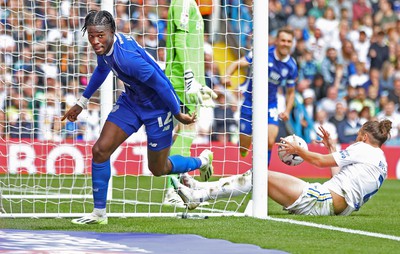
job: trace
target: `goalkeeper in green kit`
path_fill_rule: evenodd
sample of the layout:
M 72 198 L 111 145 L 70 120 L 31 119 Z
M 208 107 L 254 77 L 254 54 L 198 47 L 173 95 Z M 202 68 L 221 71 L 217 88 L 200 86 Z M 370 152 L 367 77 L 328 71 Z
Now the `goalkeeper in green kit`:
M 218 97 L 210 88 L 205 85 L 204 56 L 204 22 L 195 0 L 172 0 L 169 8 L 166 40 L 167 50 L 167 57 L 165 73 L 170 80 L 182 104 L 181 111 L 191 114 L 197 114 L 198 106 L 209 107 L 215 107 L 213 100 Z M 190 155 L 190 149 L 193 141 L 196 135 L 196 128 L 195 124 L 187 125 L 178 124 L 175 129 L 177 134 L 173 145 L 170 151 L 170 155 L 178 154 L 184 156 Z M 171 177 L 167 178 L 167 191 L 164 200 L 165 205 L 183 206 L 182 200 L 176 193 L 171 184 Z M 200 174 L 201 180 L 207 181 L 211 175 L 204 175 Z M 210 161 L 212 161 L 212 154 L 210 154 Z

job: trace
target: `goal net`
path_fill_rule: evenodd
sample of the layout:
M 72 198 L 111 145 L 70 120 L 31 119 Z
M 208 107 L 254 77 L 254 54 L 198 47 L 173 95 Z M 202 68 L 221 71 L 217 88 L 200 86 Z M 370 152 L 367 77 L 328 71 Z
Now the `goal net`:
M 0 216 L 21 217 L 75 217 L 92 211 L 93 207 L 91 175 L 91 148 L 100 134 L 101 127 L 109 112 L 102 109 L 103 97 L 111 98 L 114 103 L 123 90 L 123 84 L 113 76 L 111 82 L 102 84 L 111 90 L 98 90 L 76 122 L 61 121 L 63 114 L 74 105 L 91 78 L 91 74 L 96 65 L 96 56 L 81 31 L 85 15 L 91 9 L 104 9 L 111 10 L 116 20 L 118 32 L 130 34 L 154 57 L 161 66 L 165 66 L 165 35 L 169 0 L 121 0 L 109 1 L 41 0 L 35 1 L 13 0 L 0 3 L 0 103 Z M 199 0 L 205 27 L 205 65 L 207 82 L 219 94 L 215 109 L 201 109 L 195 140 L 191 150 L 192 156 L 198 156 L 205 148 L 213 150 L 215 174 L 211 181 L 227 176 L 243 173 L 251 168 L 251 152 L 246 158 L 241 158 L 238 146 L 238 129 L 240 105 L 242 98 L 239 84 L 245 79 L 247 69 L 239 69 L 232 75 L 230 88 L 220 82 L 230 64 L 246 54 L 251 47 L 250 35 L 252 28 L 251 1 L 241 0 Z M 138 133 L 134 134 L 113 153 L 111 160 L 112 173 L 107 200 L 107 212 L 109 216 L 173 216 L 185 212 L 185 208 L 163 205 L 167 184 L 167 177 L 153 177 L 147 167 L 147 147 L 145 130 L 141 129 Z M 245 193 L 236 197 L 214 200 L 190 212 L 211 215 L 243 215 L 251 194 Z M 197 177 L 199 173 L 195 171 L 192 176 Z

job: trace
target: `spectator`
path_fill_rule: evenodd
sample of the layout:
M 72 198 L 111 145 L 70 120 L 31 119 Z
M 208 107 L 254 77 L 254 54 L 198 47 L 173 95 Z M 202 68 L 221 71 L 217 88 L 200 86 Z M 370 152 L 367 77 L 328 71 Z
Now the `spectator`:
M 268 0 L 269 6 L 269 34 L 276 36 L 276 34 L 278 30 L 286 25 L 286 21 L 287 17 L 283 11 L 282 6 L 279 0 L 270 0 L 269 2 Z
M 370 65 L 368 57 L 368 52 L 370 48 L 370 42 L 365 31 L 360 29 L 358 38 L 356 40 L 352 41 L 355 49 L 355 51 L 357 54 L 358 60 L 359 62 L 363 62 L 365 67 L 368 68 Z
M 397 15 L 394 13 L 392 4 L 390 1 L 386 0 L 380 0 L 379 3 L 379 10 L 375 13 L 374 18 L 374 24 L 382 28 L 382 30 L 386 33 L 391 29 L 395 28 L 397 21 Z
M 304 3 L 299 3 L 295 5 L 294 10 L 294 14 L 289 16 L 287 21 L 287 25 L 291 27 L 293 30 L 298 29 L 303 30 L 307 28 L 307 23 L 306 11 Z
M 12 95 L 11 104 L 7 107 L 6 111 L 6 115 L 8 124 L 8 128 L 7 132 L 10 138 L 34 138 L 33 134 L 32 136 L 34 126 L 33 119 L 33 112 L 29 109 L 27 100 L 25 100 L 23 96 L 17 92 L 13 92 Z
M 313 1 L 314 6 L 309 10 L 307 14 L 310 16 L 314 16 L 317 19 L 322 18 L 324 14 L 326 9 L 326 1 L 324 0 L 315 0 L 317 1 Z
M 336 17 L 340 20 L 346 20 L 350 22 L 352 19 L 352 3 L 351 1 L 341 0 L 330 0 L 328 6 L 332 8 L 334 12 Z
M 336 47 L 335 43 L 337 40 L 337 31 L 339 27 L 339 21 L 335 19 L 335 14 L 332 7 L 327 7 L 325 9 L 323 17 L 317 18 L 316 23 L 316 27 L 320 29 L 322 33 L 324 41 L 327 42 L 329 47 Z
M 312 104 L 312 99 L 308 98 L 311 96 L 310 92 L 314 92 L 310 89 L 309 90 L 310 80 L 304 79 L 297 83 L 295 94 L 294 105 L 290 115 L 289 121 L 290 125 L 293 129 L 294 133 L 295 134 L 303 138 L 307 143 L 311 142 L 310 132 L 312 131 L 313 125 L 313 116 L 308 114 L 307 107 L 309 108 L 314 106 L 306 103 L 304 96 L 303 98 L 304 91 L 307 98 L 307 102 Z M 313 109 L 311 108 L 311 115 Z
M 144 38 L 145 48 L 148 53 L 155 59 L 157 59 L 157 47 L 158 45 L 157 32 L 156 28 L 152 26 L 146 28 L 146 33 L 145 31 Z
M 373 25 L 374 27 L 373 19 L 371 14 L 365 14 L 362 19 L 359 26 L 359 30 L 365 32 L 368 39 L 368 40 L 372 40 L 371 39 L 373 35 Z
M 299 78 L 300 80 L 304 79 L 308 79 L 311 83 L 314 79 L 314 78 L 318 73 L 318 68 L 317 64 L 313 58 L 312 54 L 313 53 L 308 50 L 306 50 L 304 56 L 304 61 L 300 62 L 299 65 L 300 65 L 299 70 Z
M 389 100 L 394 102 L 396 105 L 400 105 L 400 72 L 398 73 L 396 73 L 394 77 L 393 88 L 392 90 L 389 90 L 388 98 Z
M 5 25 L 4 24 L 0 22 L 0 42 L 1 40 L 0 47 L 0 52 L 2 52 L 2 56 L 0 57 L 4 57 L 4 62 L 6 66 L 12 66 L 13 62 L 12 54 L 16 49 L 17 44 L 13 37 L 9 34 L 9 29 L 5 29 Z
M 321 30 L 318 28 L 316 28 L 313 34 L 311 34 L 306 44 L 309 51 L 313 52 L 313 57 L 319 66 L 322 62 L 326 53 L 327 44 L 324 39 L 323 39 Z
M 347 112 L 345 120 L 338 124 L 337 133 L 338 131 L 338 142 L 342 144 L 350 144 L 354 143 L 357 137 L 358 132 L 362 125 L 360 124 L 358 115 L 358 111 L 354 108 L 350 106 L 348 111 Z
M 362 62 L 357 62 L 356 65 L 356 73 L 349 76 L 349 85 L 355 87 L 355 88 L 360 87 L 365 87 L 368 81 L 369 81 L 369 77 L 365 72 L 365 64 Z
M 317 102 L 321 100 L 322 98 L 326 97 L 328 87 L 329 87 L 327 83 L 324 80 L 322 74 L 318 73 L 317 73 L 314 78 L 313 82 L 311 84 L 310 88 L 314 90 L 315 94 L 315 99 Z
M 379 82 L 381 86 L 380 85 L 380 89 L 387 91 L 391 90 L 393 89 L 394 77 L 395 73 L 394 72 L 394 67 L 389 61 L 385 61 L 382 66 L 382 70 L 380 72 Z
M 325 81 L 329 86 L 334 86 L 343 94 L 347 82 L 348 74 L 347 69 L 344 69 L 343 62 L 339 57 L 336 49 L 331 47 L 327 50 L 326 55 L 321 64 L 321 73 L 323 76 Z M 339 96 L 343 98 L 343 95 Z
M 377 120 L 387 119 L 391 121 L 392 121 L 392 128 L 390 132 L 391 136 L 390 141 L 387 145 L 400 145 L 400 139 L 399 135 L 400 127 L 400 113 L 396 112 L 396 106 L 394 102 L 390 100 L 385 104 L 385 105 L 382 112 L 380 112 L 377 116 Z
M 368 0 L 357 0 L 353 2 L 353 22 L 356 21 L 361 21 L 362 17 L 367 14 L 372 14 L 372 9 L 369 5 L 369 4 Z
M 365 88 L 361 86 L 357 87 L 356 86 L 357 96 L 357 97 L 349 102 L 349 108 L 356 109 L 358 113 L 361 112 L 362 108 L 366 107 L 366 106 L 370 108 L 370 109 L 371 116 L 375 116 L 376 109 L 375 108 L 375 103 L 371 99 L 367 98 L 367 93 Z
M 329 122 L 330 122 L 335 125 L 336 129 L 338 129 L 340 124 L 346 120 L 346 114 L 347 110 L 346 105 L 342 102 L 338 102 L 336 105 L 335 111 L 334 115 L 329 118 Z
M 370 68 L 374 68 L 380 70 L 381 70 L 382 66 L 385 61 L 389 60 L 389 47 L 386 45 L 385 40 L 385 34 L 383 31 L 379 31 L 376 37 L 376 42 L 372 43 L 368 52 L 368 56 L 370 59 Z
M 332 123 L 328 121 L 328 117 L 327 113 L 323 110 L 318 110 L 316 114 L 316 118 L 311 135 L 312 140 L 320 140 L 319 135 L 318 137 L 317 133 L 321 134 L 319 131 L 319 127 L 322 126 L 325 130 L 329 132 L 332 140 L 332 142 L 337 143 L 338 136 L 336 127 Z
M 303 91 L 302 96 L 303 96 L 305 109 L 308 115 L 312 120 L 315 119 L 316 108 L 315 93 L 313 89 L 309 88 L 308 88 Z
M 234 134 L 236 134 L 238 130 L 237 122 L 235 121 L 233 109 L 226 102 L 226 97 L 224 93 L 219 91 L 215 109 L 214 107 L 214 119 L 212 135 L 212 140 L 215 141 L 223 142 L 224 144 L 231 141 Z
M 366 122 L 370 120 L 372 120 L 372 116 L 371 116 L 369 107 L 365 106 L 367 107 L 362 107 L 364 108 L 360 111 L 359 116 L 359 121 L 362 126 L 365 122 Z
M 61 121 L 60 123 L 61 115 L 61 111 L 59 99 L 57 98 L 55 89 L 48 89 L 46 95 L 46 103 L 41 105 L 39 111 L 39 135 L 37 139 L 47 141 L 61 141 L 60 130 L 61 132 Z
M 355 64 L 357 59 L 358 62 L 358 58 L 352 42 L 350 40 L 346 39 L 343 42 L 342 46 L 340 51 L 338 51 L 338 54 L 341 59 L 343 59 L 343 65 L 345 69 L 347 69 L 348 74 L 349 76 L 355 73 L 356 71 Z
M 336 105 L 337 103 L 342 101 L 342 99 L 339 99 L 338 96 L 338 90 L 336 87 L 332 86 L 328 88 L 326 97 L 321 99 L 317 105 L 317 111 L 319 111 L 321 110 L 325 112 L 329 118 L 334 115 L 336 109 Z

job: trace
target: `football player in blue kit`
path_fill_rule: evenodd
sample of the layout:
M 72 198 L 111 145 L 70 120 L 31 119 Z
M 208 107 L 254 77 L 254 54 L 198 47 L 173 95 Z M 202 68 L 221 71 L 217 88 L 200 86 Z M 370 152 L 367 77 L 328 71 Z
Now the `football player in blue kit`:
M 284 121 L 288 121 L 290 113 L 293 107 L 295 95 L 295 83 L 298 76 L 297 62 L 289 55 L 292 47 L 294 35 L 292 30 L 286 29 L 282 29 L 277 32 L 276 45 L 269 48 L 268 57 L 268 71 L 269 75 L 268 80 L 268 160 L 270 163 L 271 153 L 272 149 L 279 131 L 279 118 Z M 244 100 L 241 107 L 240 128 L 240 150 L 242 157 L 246 156 L 250 147 L 252 140 L 252 94 L 253 86 L 251 69 L 250 68 L 247 79 L 241 86 L 246 88 L 243 94 Z M 253 54 L 251 52 L 230 65 L 226 72 L 227 77 L 225 83 L 228 87 L 230 84 L 230 80 L 229 76 L 233 74 L 236 69 L 240 67 L 251 67 L 253 59 Z M 280 86 L 286 86 L 286 109 L 282 112 L 278 112 L 278 90 Z
M 115 22 L 111 14 L 106 11 L 90 11 L 87 15 L 82 29 L 83 33 L 87 32 L 89 42 L 97 56 L 97 65 L 88 85 L 77 103 L 63 116 L 62 120 L 76 121 L 77 117 L 86 106 L 89 99 L 102 84 L 111 71 L 125 84 L 125 91 L 121 94 L 106 121 L 99 137 L 92 149 L 92 183 L 94 203 L 94 209 L 92 213 L 83 217 L 71 221 L 76 224 L 107 224 L 106 207 L 107 190 L 111 172 L 110 165 L 110 156 L 130 135 L 138 131 L 141 126 L 145 125 L 147 134 L 148 154 L 148 168 L 156 176 L 185 173 L 197 169 L 204 173 L 211 170 L 212 152 L 205 149 L 198 158 L 186 157 L 179 155 L 168 156 L 172 141 L 173 135 L 173 118 L 184 124 L 190 124 L 196 122 L 196 114 L 191 115 L 180 113 L 180 102 L 170 82 L 158 65 L 132 37 L 116 32 Z

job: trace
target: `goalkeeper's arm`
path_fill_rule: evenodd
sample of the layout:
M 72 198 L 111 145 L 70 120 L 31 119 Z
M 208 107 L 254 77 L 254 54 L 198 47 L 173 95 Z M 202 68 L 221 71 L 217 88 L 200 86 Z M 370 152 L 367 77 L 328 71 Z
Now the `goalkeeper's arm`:
M 212 100 L 217 98 L 217 94 L 213 90 L 202 84 L 195 78 L 195 74 L 193 71 L 195 63 L 189 61 L 190 57 L 189 56 L 190 52 L 188 50 L 186 43 L 186 37 L 190 35 L 186 32 L 181 30 L 177 30 L 175 37 L 175 49 L 177 61 L 182 64 L 182 69 L 184 70 L 185 92 L 186 101 L 191 104 L 199 104 L 206 107 L 213 107 L 216 105 Z M 199 64 L 204 64 L 203 62 Z

